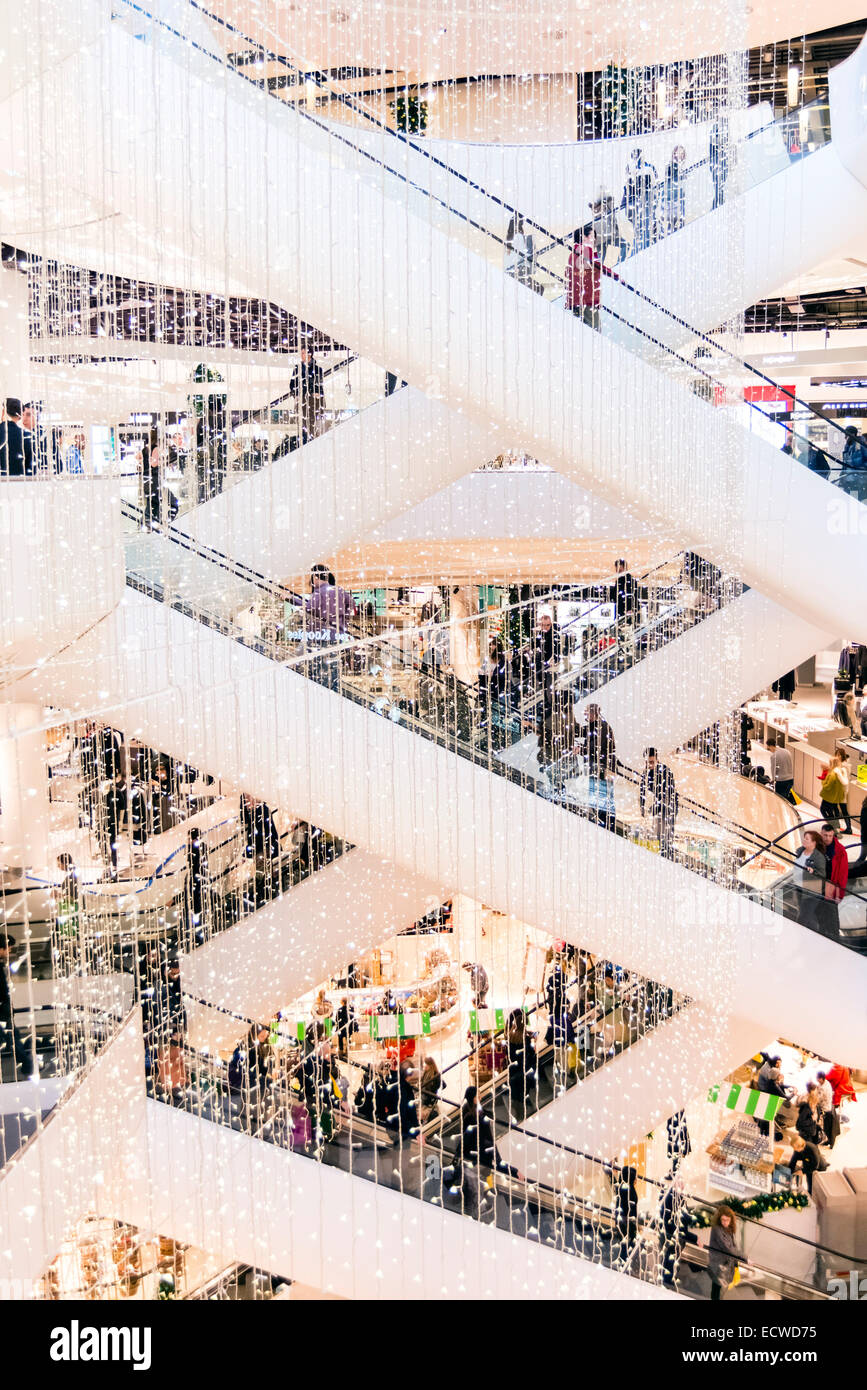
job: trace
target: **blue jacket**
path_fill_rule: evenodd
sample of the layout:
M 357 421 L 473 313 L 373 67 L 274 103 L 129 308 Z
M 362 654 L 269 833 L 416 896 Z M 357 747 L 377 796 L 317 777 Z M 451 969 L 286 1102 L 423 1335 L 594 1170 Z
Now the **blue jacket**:
M 843 467 L 850 469 L 867 469 L 867 448 L 861 438 L 850 438 L 845 446 L 843 454 Z

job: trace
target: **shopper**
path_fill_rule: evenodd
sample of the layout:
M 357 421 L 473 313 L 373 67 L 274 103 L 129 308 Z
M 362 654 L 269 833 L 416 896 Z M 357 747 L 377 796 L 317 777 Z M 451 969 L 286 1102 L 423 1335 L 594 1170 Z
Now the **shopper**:
M 352 1023 L 348 997 L 343 995 L 338 1006 L 335 1018 L 335 1037 L 340 1059 L 348 1062 L 349 1050 L 349 1045 Z
M 596 198 L 590 205 L 593 223 L 596 235 L 598 252 L 603 268 L 609 268 L 618 263 L 622 257 L 623 249 L 623 239 L 613 196 L 604 190 L 600 190 Z
M 634 249 L 636 253 L 644 249 L 656 239 L 657 232 L 656 219 L 656 189 L 658 178 L 656 168 L 645 159 L 640 148 L 635 148 L 631 153 L 627 168 L 622 204 L 635 231 Z
M 667 231 L 671 233 L 681 228 L 684 224 L 685 218 L 686 150 L 681 144 L 673 148 L 671 158 L 665 172 L 665 191 L 667 222 Z
M 79 876 L 71 855 L 64 851 L 57 856 L 57 866 L 61 877 L 53 892 L 55 906 L 54 913 L 57 933 L 59 938 L 66 938 L 72 941 L 78 937 L 81 902 L 81 893 Z
M 667 1119 L 666 1125 L 667 1145 L 667 1155 L 669 1160 L 671 1174 L 675 1173 L 683 1160 L 691 1153 L 692 1149 L 685 1111 L 681 1109 Z
M 440 1070 L 433 1056 L 426 1056 L 423 1060 L 423 1065 L 419 1084 L 420 1098 L 419 1121 L 423 1125 L 438 1115 L 440 1093 L 445 1089 L 445 1083 Z
M 811 443 L 808 450 L 806 462 L 807 468 L 823 477 L 828 478 L 830 474 L 830 467 L 827 456 L 823 450 Z
M 461 966 L 463 970 L 469 972 L 473 999 L 473 1006 L 476 1010 L 486 1008 L 486 1001 L 489 988 L 489 981 L 487 971 L 480 963 L 466 962 Z
M 822 901 L 827 877 L 827 863 L 821 835 L 817 831 L 807 830 L 803 832 L 803 844 L 796 855 L 793 879 L 798 889 L 799 923 L 813 929 L 819 928 L 820 905 Z
M 820 1119 L 829 1148 L 833 1149 L 840 1132 L 840 1125 L 833 1098 L 833 1089 L 824 1070 L 817 1071 L 816 1089 L 819 1098 L 818 1107 Z
M 608 601 L 614 605 L 619 658 L 624 664 L 631 656 L 634 650 L 635 630 L 640 620 L 640 605 L 641 599 L 640 586 L 628 568 L 627 561 L 622 558 L 615 561 L 615 582 L 608 586 Z
M 270 1051 L 268 1047 L 269 1032 L 265 1025 L 253 1023 L 246 1037 L 235 1048 L 228 1069 L 228 1081 L 230 1093 L 241 1128 L 250 1133 L 257 1132 L 264 1114 L 268 1092 L 270 1061 Z
M 538 628 L 534 640 L 532 652 L 533 671 L 537 688 L 549 688 L 553 675 L 561 663 L 563 652 L 563 641 L 560 628 L 554 623 L 550 612 L 542 611 L 539 616 Z
M 552 792 L 555 796 L 563 791 L 566 783 L 577 771 L 574 760 L 577 730 L 571 689 L 563 687 L 551 689 L 544 693 L 539 703 L 536 728 L 538 744 L 537 758 L 541 770 L 548 775 Z
M 87 439 L 83 433 L 76 433 L 73 437 L 72 443 L 68 446 L 64 458 L 64 471 L 68 474 L 80 475 L 84 473 L 84 453 Z
M 317 993 L 312 1009 L 312 1017 L 314 1021 L 319 1020 L 332 1019 L 334 1012 L 333 1004 L 327 997 L 324 986 Z
M 813 1174 L 817 1171 L 825 1171 L 828 1166 L 817 1145 L 804 1139 L 802 1135 L 798 1134 L 792 1140 L 792 1153 L 787 1165 L 793 1177 L 798 1172 L 803 1173 L 808 1193 L 812 1194 L 812 1184 Z
M 834 939 L 839 939 L 839 904 L 845 895 L 848 881 L 848 857 L 845 849 L 837 838 L 835 828 L 826 821 L 820 831 L 826 862 L 826 879 L 823 898 L 820 905 L 819 924 L 823 933 Z
M 527 232 L 522 215 L 518 213 L 510 218 L 506 238 L 505 271 L 526 287 L 542 290 L 534 284 L 534 245 L 532 235 Z
M 832 1089 L 832 1098 L 835 1109 L 838 1109 L 843 1101 L 857 1102 L 857 1094 L 852 1083 L 850 1069 L 838 1063 L 834 1063 L 826 1069 L 826 1078 Z
M 846 443 L 843 452 L 842 461 L 844 469 L 859 471 L 867 469 L 867 443 L 859 434 L 856 426 L 852 425 L 845 428 Z
M 820 1121 L 819 1110 L 819 1095 L 814 1083 L 808 1082 L 805 1092 L 797 1098 L 798 1116 L 796 1127 L 798 1134 L 807 1141 L 814 1144 L 818 1147 L 826 1142 L 824 1129 Z
M 591 805 L 591 814 L 598 823 L 611 830 L 615 829 L 615 808 L 613 778 L 616 765 L 616 751 L 614 737 L 610 726 L 603 718 L 598 704 L 592 703 L 585 707 L 586 722 L 577 729 L 576 744 L 586 759 Z
M 728 1206 L 722 1206 L 718 1209 L 711 1228 L 708 1246 L 708 1269 L 711 1280 L 711 1301 L 717 1301 L 721 1299 L 723 1291 L 731 1285 L 737 1268 L 737 1219 L 733 1211 Z
M 22 407 L 19 399 L 10 397 L 5 400 L 4 418 L 0 426 L 0 477 L 15 477 L 30 476 L 34 473 L 31 443 L 25 436 L 22 424 Z
M 525 1011 L 521 1008 L 514 1008 L 509 1015 L 506 1032 L 506 1040 L 509 1066 L 508 1073 L 508 1085 L 511 1113 L 520 1120 L 525 1117 L 530 1096 L 537 1090 L 537 1071 L 534 1041 L 535 1035 L 527 1028 Z
M 844 750 L 838 749 L 832 754 L 829 766 L 819 779 L 822 784 L 820 810 L 823 817 L 834 824 L 838 824 L 841 818 L 844 822 L 846 834 L 852 834 L 851 818 L 848 808 L 849 777 L 848 772 L 848 753 Z
M 104 863 L 108 865 L 109 877 L 113 880 L 117 878 L 118 870 L 118 850 L 121 824 L 124 816 L 128 813 L 128 795 L 122 772 L 118 771 L 113 778 L 101 784 L 98 790 L 97 831 Z
M 662 1283 L 665 1287 L 676 1288 L 679 1263 L 685 1236 L 683 1217 L 685 1206 L 685 1198 L 683 1180 L 679 1177 L 675 1177 L 664 1186 L 660 1202 L 659 1223 L 661 1242 Z
M 257 801 L 248 793 L 241 793 L 240 816 L 245 845 L 245 856 L 254 862 L 254 888 L 256 905 L 261 906 L 265 900 L 272 898 L 279 885 L 281 856 L 280 841 L 271 809 L 263 802 Z
M 307 616 L 308 637 L 327 644 L 334 644 L 339 637 L 346 637 L 349 620 L 357 616 L 357 606 L 351 594 L 337 585 L 334 574 L 322 563 L 313 566 L 311 572 L 311 595 L 303 602 Z
M 11 954 L 17 943 L 14 935 L 0 935 L 0 1052 L 11 1055 L 15 1069 L 15 1080 L 20 1069 L 25 1077 L 37 1079 L 37 1068 L 32 1038 L 15 1026 L 9 969 Z
M 159 444 L 159 431 L 153 427 L 141 450 L 142 506 L 145 524 L 148 529 L 160 524 L 162 518 L 163 456 Z
M 723 205 L 732 159 L 732 153 L 730 143 L 730 125 L 727 116 L 722 116 L 712 125 L 709 146 L 709 162 L 714 191 L 714 197 L 712 206 L 714 210 Z
M 775 793 L 781 796 L 792 804 L 796 804 L 793 796 L 794 774 L 792 756 L 788 749 L 779 744 L 776 732 L 772 730 L 767 735 L 767 747 L 770 753 L 770 777 Z
M 566 271 L 566 308 L 592 328 L 598 330 L 600 326 L 601 286 L 602 267 L 596 252 L 595 234 L 591 223 L 587 223 L 580 232 L 576 232 Z
M 191 930 L 198 944 L 204 941 L 205 926 L 210 904 L 210 895 L 208 850 L 200 826 L 192 826 L 187 833 L 187 881 L 188 917 Z
M 466 1089 L 461 1112 L 461 1135 L 460 1154 L 463 1163 L 489 1172 L 494 1170 L 517 1176 L 516 1170 L 500 1158 L 496 1145 L 492 1121 L 478 1098 L 478 1091 L 474 1085 Z
M 673 774 L 667 766 L 659 762 L 657 750 L 652 747 L 645 749 L 645 769 L 641 777 L 639 788 L 640 815 L 651 820 L 653 833 L 658 842 L 661 855 L 670 859 L 674 857 L 674 845 L 675 825 L 679 802 Z
M 638 1228 L 638 1196 L 637 1187 L 638 1175 L 634 1166 L 615 1164 L 610 1167 L 613 1204 L 613 1236 L 617 1243 L 617 1255 L 612 1250 L 612 1257 L 617 1259 L 621 1266 L 628 1268 L 637 1246 Z
M 324 372 L 309 347 L 303 345 L 300 350 L 300 359 L 294 368 L 290 378 L 289 393 L 296 401 L 300 424 L 301 437 L 304 444 L 315 437 L 318 431 L 320 415 L 325 405 Z

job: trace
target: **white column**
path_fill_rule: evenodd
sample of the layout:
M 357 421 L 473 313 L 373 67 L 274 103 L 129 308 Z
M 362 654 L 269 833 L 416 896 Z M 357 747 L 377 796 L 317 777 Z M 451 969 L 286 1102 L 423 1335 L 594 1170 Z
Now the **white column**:
M 7 866 L 45 869 L 49 862 L 50 808 L 42 706 L 34 704 L 0 704 L 0 836 L 2 857 Z

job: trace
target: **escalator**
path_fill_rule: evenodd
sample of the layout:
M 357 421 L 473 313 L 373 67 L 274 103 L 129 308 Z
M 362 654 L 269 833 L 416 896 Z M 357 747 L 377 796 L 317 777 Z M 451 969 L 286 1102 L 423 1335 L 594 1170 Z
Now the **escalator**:
M 828 536 L 814 522 L 833 504 L 831 488 L 684 387 L 682 363 L 671 377 L 503 275 L 500 244 L 496 263 L 485 256 L 493 232 L 477 220 L 360 150 L 346 136 L 265 95 L 137 6 L 136 21 L 156 25 L 160 43 L 135 43 L 112 24 L 105 40 L 112 57 L 98 68 L 125 80 L 125 130 L 118 152 L 128 152 L 130 168 L 143 167 L 145 152 L 132 147 L 151 122 L 139 121 L 136 107 L 144 79 L 159 77 L 165 113 L 194 102 L 192 75 L 201 76 L 203 94 L 218 71 L 245 112 L 237 130 L 228 122 L 225 138 L 232 144 L 228 166 L 242 171 L 232 233 L 249 249 L 261 244 L 279 248 L 268 265 L 271 295 L 323 330 L 445 400 L 480 426 L 492 423 L 520 446 L 615 505 L 631 508 L 657 524 L 674 526 L 689 546 L 819 626 L 826 613 L 817 597 L 832 562 L 841 593 L 837 622 L 856 633 L 865 617 L 860 597 L 861 537 L 857 525 Z M 274 235 L 263 237 L 256 142 L 279 144 L 286 163 L 285 187 L 270 190 L 266 215 Z M 321 236 L 321 207 L 354 207 L 354 217 L 344 218 L 338 252 Z M 89 90 L 87 63 L 109 58 L 99 48 L 77 55 L 68 90 Z M 209 160 L 201 214 L 225 202 L 228 191 Z M 710 488 L 702 470 L 684 471 L 683 458 L 712 452 L 719 462 Z M 415 269 L 383 280 L 382 246 Z M 641 421 L 641 431 L 622 439 L 619 421 Z M 184 151 L 185 176 L 196 165 L 193 143 Z M 445 481 L 437 460 L 428 475 L 433 488 Z M 145 215 L 132 191 L 123 207 Z M 66 151 L 66 169 L 79 168 L 80 159 Z M 449 283 L 449 299 L 435 292 L 438 285 Z M 720 528 L 720 507 L 725 504 L 727 525 Z M 177 179 L 177 189 L 188 189 L 188 178 Z
M 451 892 L 461 892 L 700 1000 L 718 996 L 720 960 L 739 1013 L 829 1055 L 852 1056 L 867 1048 L 863 1011 L 864 957 L 847 950 L 845 971 L 838 967 L 842 938 L 826 939 L 791 920 L 792 907 L 763 874 L 741 876 L 729 829 L 698 807 L 685 815 L 686 842 L 680 863 L 664 859 L 629 840 L 634 785 L 617 784 L 613 834 L 601 828 L 580 777 L 557 802 L 539 769 L 512 767 L 467 713 L 451 686 L 418 674 L 416 657 L 380 633 L 352 639 L 341 647 L 288 653 L 286 645 L 244 630 L 219 601 L 225 578 L 216 565 L 206 586 L 198 578 L 181 597 L 150 570 L 128 575 L 128 598 L 99 634 L 72 649 L 67 665 L 39 672 L 27 686 L 93 712 L 110 704 L 117 723 L 133 722 L 151 742 L 198 767 L 215 768 L 236 785 L 349 841 Z M 811 982 L 834 973 L 836 1008 L 831 1017 Z M 634 919 L 635 887 L 639 882 L 644 905 L 641 926 Z M 855 915 L 861 912 L 859 895 L 850 895 Z M 393 698 L 402 683 L 404 709 Z M 474 832 L 461 834 L 469 813 Z

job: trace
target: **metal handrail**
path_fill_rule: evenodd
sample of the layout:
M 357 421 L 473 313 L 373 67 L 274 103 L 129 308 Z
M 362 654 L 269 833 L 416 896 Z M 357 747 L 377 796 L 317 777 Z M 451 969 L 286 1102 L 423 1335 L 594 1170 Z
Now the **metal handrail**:
M 421 193 L 428 199 L 442 206 L 449 212 L 502 246 L 508 245 L 505 239 L 460 211 L 448 202 L 419 185 L 352 141 L 345 133 L 333 130 L 329 124 L 300 107 L 295 107 L 296 112 L 304 119 L 324 130 L 331 138 L 352 148 L 355 152 Z M 430 152 L 409 141 L 405 135 L 388 127 L 382 127 L 385 132 L 405 143 L 480 193 L 504 211 L 516 216 L 524 216 L 519 211 L 472 181 Z M 719 350 L 720 344 L 708 335 L 696 329 L 685 320 L 624 280 L 619 280 L 630 293 L 643 300 L 659 312 L 686 329 L 696 338 Z M 219 56 L 208 51 L 159 17 L 154 15 L 133 0 L 120 0 L 123 4 L 152 20 L 184 42 L 201 52 L 212 61 L 220 61 Z M 634 332 L 685 365 L 692 371 L 719 385 L 715 378 L 662 342 L 635 325 L 627 324 Z M 190 0 L 192 6 L 215 22 L 237 33 L 256 48 L 262 47 L 247 38 L 240 29 L 207 10 L 195 0 Z M 748 363 L 729 354 L 730 358 L 749 373 L 777 387 L 778 383 L 774 382 Z M 826 421 L 826 417 L 808 404 L 793 397 L 794 402 Z M 261 91 L 261 84 L 235 68 L 236 75 Z M 743 401 L 745 405 L 767 418 L 756 401 Z M 552 244 L 558 244 L 570 250 L 570 245 L 565 238 L 552 237 Z M 525 223 L 545 232 L 551 238 L 551 233 L 537 224 L 530 218 L 524 217 Z M 556 279 L 562 284 L 566 284 L 558 275 Z M 614 274 L 603 267 L 603 273 Z M 799 437 L 791 430 L 791 438 Z

